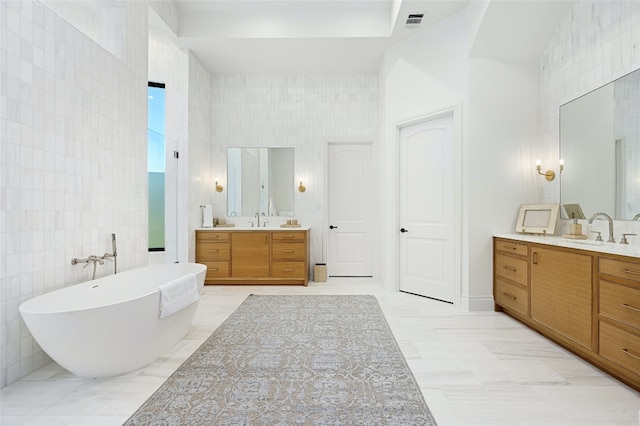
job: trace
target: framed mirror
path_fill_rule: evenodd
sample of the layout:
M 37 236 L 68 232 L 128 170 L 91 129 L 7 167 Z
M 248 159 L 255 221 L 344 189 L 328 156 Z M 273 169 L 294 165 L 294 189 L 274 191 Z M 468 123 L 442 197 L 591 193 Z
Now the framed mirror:
M 559 107 L 560 109 L 560 156 L 565 162 L 564 169 L 560 175 L 560 199 L 563 204 L 579 203 L 587 219 L 597 212 L 605 212 L 617 220 L 630 220 L 640 212 L 640 69 Z
M 250 147 L 246 148 L 227 148 L 227 216 L 253 216 L 257 213 L 266 216 L 294 216 L 294 183 L 294 166 L 295 152 L 294 148 L 260 148 Z

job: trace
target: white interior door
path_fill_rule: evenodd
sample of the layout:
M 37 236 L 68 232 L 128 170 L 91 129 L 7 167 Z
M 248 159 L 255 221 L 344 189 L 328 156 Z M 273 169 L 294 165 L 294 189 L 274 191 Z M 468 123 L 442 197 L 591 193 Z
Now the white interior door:
M 399 288 L 403 291 L 453 303 L 455 295 L 455 200 L 454 196 L 455 184 L 453 154 L 453 115 L 444 117 L 401 128 L 400 133 L 400 208 L 399 217 L 400 277 Z
M 372 276 L 373 239 L 372 170 L 372 144 L 353 144 L 330 144 L 328 148 L 328 212 L 329 218 L 327 265 L 329 276 Z

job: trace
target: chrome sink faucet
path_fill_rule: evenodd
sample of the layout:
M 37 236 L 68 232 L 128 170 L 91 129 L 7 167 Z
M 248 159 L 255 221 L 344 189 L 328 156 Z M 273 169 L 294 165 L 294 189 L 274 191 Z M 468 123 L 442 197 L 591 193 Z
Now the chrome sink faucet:
M 260 227 L 260 215 L 257 211 L 254 216 L 257 220 L 257 227 Z
M 611 217 L 605 213 L 596 213 L 590 218 L 588 224 L 592 224 L 595 219 L 600 216 L 604 217 L 608 220 L 609 236 L 608 242 L 611 242 L 616 243 L 615 239 L 613 235 L 613 221 Z

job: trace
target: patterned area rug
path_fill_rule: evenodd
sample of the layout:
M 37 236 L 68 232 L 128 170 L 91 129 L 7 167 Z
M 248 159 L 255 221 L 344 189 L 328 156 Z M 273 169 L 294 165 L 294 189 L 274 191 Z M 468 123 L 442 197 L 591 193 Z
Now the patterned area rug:
M 329 296 L 321 295 L 273 296 L 251 295 L 242 304 L 127 421 L 125 425 L 407 425 L 436 425 L 374 296 Z

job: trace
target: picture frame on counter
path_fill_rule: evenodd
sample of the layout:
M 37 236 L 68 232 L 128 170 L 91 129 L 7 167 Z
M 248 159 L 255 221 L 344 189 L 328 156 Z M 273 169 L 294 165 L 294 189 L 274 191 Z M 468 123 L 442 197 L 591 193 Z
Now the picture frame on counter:
M 515 231 L 519 233 L 532 234 L 551 235 L 555 234 L 556 227 L 560 212 L 560 203 L 547 203 L 543 204 L 521 204 Z

